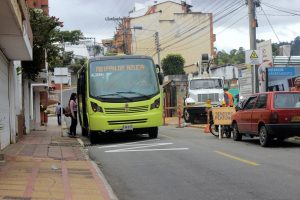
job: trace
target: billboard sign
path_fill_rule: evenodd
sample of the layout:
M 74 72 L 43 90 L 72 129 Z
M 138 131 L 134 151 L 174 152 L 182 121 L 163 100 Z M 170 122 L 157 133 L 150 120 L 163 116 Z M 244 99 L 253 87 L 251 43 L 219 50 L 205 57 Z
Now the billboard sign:
M 272 67 L 273 65 L 272 49 L 272 45 L 271 40 L 267 40 L 259 43 L 257 43 L 257 49 L 261 51 L 262 55 L 262 59 L 263 59 L 262 63 L 258 66 L 258 76 L 259 92 L 265 92 L 266 90 L 266 68 Z
M 267 68 L 267 91 L 290 91 L 291 89 L 294 85 L 294 80 L 298 77 L 300 77 L 300 67 L 290 66 L 286 67 L 277 67 Z

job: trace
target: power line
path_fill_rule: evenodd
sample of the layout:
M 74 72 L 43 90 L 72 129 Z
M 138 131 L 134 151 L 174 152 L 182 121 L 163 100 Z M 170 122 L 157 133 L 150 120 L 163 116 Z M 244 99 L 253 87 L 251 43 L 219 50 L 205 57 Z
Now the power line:
M 214 21 L 214 23 L 227 16 L 235 12 L 239 9 L 244 6 L 244 5 L 245 4 L 241 5 L 238 7 L 232 10 L 220 17 Z M 194 32 L 193 32 L 186 36 L 182 38 L 180 38 L 180 41 L 184 40 L 196 33 L 198 33 L 198 32 L 203 30 L 211 26 L 209 25 L 210 26 L 205 26 Z M 161 49 L 165 49 L 179 42 L 179 40 L 176 41 L 170 44 L 163 48 Z
M 280 43 L 282 42 L 280 40 L 272 25 L 267 15 L 266 15 L 264 10 L 262 6 L 259 8 L 261 8 L 268 22 L 268 23 L 270 26 L 274 34 L 279 42 Z
M 287 10 L 285 10 L 279 7 L 266 3 L 260 3 L 268 7 L 278 11 L 290 14 L 296 16 L 300 16 L 300 13 L 293 13 L 296 12 L 300 12 L 300 11 L 296 11 L 292 12 Z

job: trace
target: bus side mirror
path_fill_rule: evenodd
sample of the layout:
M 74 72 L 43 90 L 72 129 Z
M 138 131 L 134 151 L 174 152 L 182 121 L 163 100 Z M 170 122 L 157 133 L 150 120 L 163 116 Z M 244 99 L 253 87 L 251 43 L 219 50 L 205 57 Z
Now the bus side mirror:
M 164 77 L 163 73 L 158 73 L 159 84 L 162 85 L 163 83 Z
M 156 71 L 158 75 L 159 83 L 161 85 L 163 84 L 164 76 L 162 72 L 161 74 L 161 69 L 159 65 L 157 63 L 156 65 Z

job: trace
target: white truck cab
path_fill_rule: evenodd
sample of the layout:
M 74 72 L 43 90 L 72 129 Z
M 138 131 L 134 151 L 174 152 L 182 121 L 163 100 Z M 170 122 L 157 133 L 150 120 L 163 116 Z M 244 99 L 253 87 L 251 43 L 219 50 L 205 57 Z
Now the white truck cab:
M 203 76 L 199 77 L 189 77 L 188 84 L 187 95 L 184 102 L 186 107 L 185 107 L 183 112 L 185 121 L 188 123 L 195 123 L 195 121 L 204 121 L 206 124 L 207 116 L 207 112 L 208 102 L 210 102 L 211 106 L 215 106 L 220 105 L 224 98 L 224 93 L 223 89 L 224 83 L 224 79 L 221 77 L 216 77 Z

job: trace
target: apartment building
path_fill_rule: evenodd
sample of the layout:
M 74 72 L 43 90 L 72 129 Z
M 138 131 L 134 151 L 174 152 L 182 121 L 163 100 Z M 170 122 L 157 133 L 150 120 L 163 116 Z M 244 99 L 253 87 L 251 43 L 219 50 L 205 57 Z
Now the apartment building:
M 15 143 L 23 127 L 17 122 L 20 122 L 19 117 L 21 113 L 22 106 L 21 93 L 21 78 L 19 73 L 20 63 L 21 60 L 32 60 L 33 56 L 32 53 L 33 41 L 33 37 L 29 19 L 28 9 L 24 0 L 0 0 L 0 11 L 1 15 L 0 22 L 0 95 L 0 150 L 12 143 Z
M 140 5 L 135 7 L 130 13 L 130 15 L 126 22 L 125 19 L 119 29 L 121 30 L 119 34 L 116 34 L 115 38 L 119 38 L 119 47 L 123 41 L 124 50 L 126 46 L 131 49 L 125 50 L 133 54 L 139 54 L 152 56 L 155 61 L 158 62 L 157 43 L 159 44 L 160 54 L 161 59 L 172 53 L 181 54 L 185 60 L 185 73 L 193 73 L 198 71 L 197 62 L 201 62 L 201 55 L 205 53 L 209 55 L 214 55 L 214 49 L 215 35 L 213 34 L 212 13 L 192 12 L 191 9 L 191 5 L 184 1 L 168 0 L 170 1 L 161 0 L 159 1 L 149 1 L 144 7 Z M 154 36 L 157 31 L 158 37 Z M 130 39 L 125 40 L 129 36 Z

